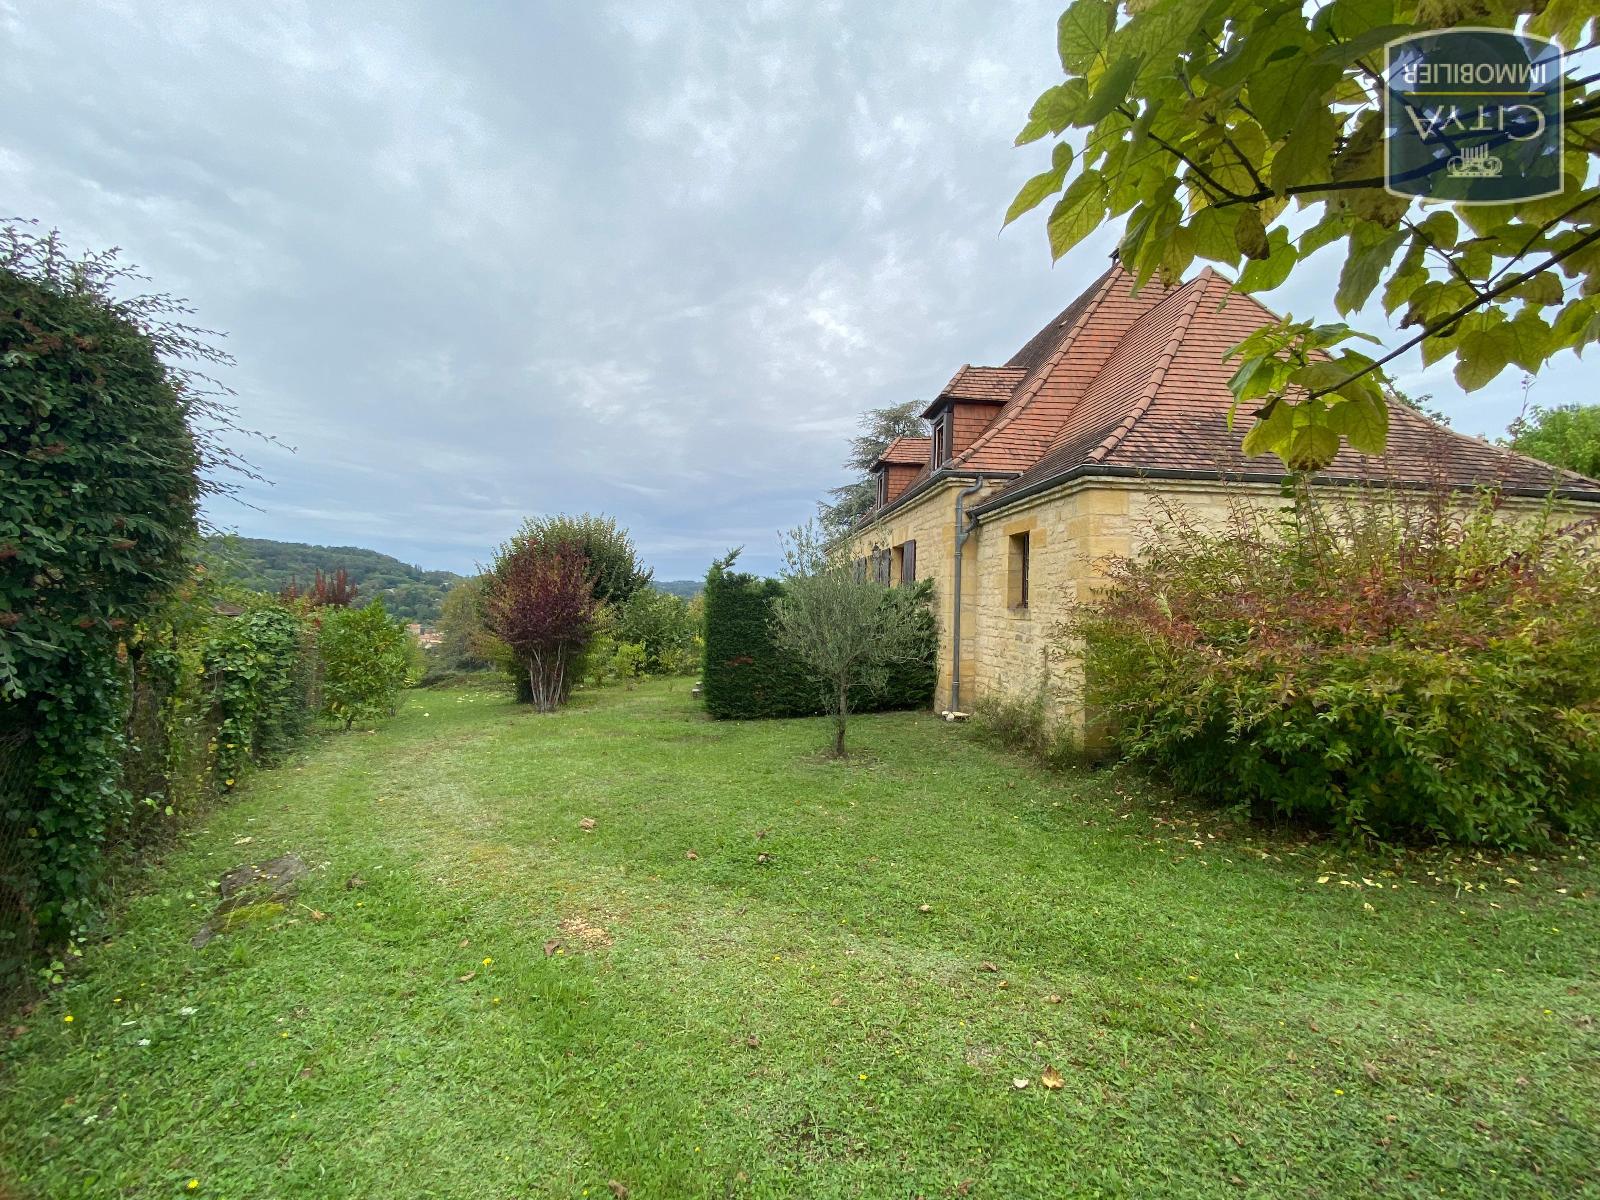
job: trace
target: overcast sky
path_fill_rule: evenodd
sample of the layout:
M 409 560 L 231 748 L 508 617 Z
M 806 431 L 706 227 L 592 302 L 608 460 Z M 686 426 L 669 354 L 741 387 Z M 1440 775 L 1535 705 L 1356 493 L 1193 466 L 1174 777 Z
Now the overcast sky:
M 823 490 L 844 481 L 840 463 L 857 414 L 871 406 L 932 397 L 961 363 L 1000 363 L 1103 269 L 1117 232 L 1110 228 L 1052 268 L 1038 213 L 999 233 L 1004 207 L 1049 151 L 1010 145 L 1035 95 L 1060 77 L 1054 52 L 1056 3 L 647 3 L 217 3 L 213 0 L 0 0 L 6 119 L 0 135 L 0 211 L 56 225 L 75 248 L 117 247 L 228 337 L 241 420 L 296 449 L 248 448 L 274 486 L 247 489 L 253 508 L 213 503 L 211 521 L 249 536 L 372 547 L 425 566 L 469 571 L 530 512 L 604 510 L 623 520 L 662 579 L 701 576 L 710 558 L 741 543 L 754 570 L 775 566 L 775 531 L 806 518 Z M 1469 399 L 1437 368 L 1421 376 L 1414 363 L 1400 383 L 1433 394 L 1460 430 L 1498 435 L 1522 404 L 1514 371 Z M 1331 316 L 1332 273 L 1312 271 L 1267 299 L 1300 315 Z M 1579 396 L 1583 368 L 1568 354 L 1541 377 L 1532 397 L 1549 405 Z M 1380 312 L 1365 327 L 1394 337 Z

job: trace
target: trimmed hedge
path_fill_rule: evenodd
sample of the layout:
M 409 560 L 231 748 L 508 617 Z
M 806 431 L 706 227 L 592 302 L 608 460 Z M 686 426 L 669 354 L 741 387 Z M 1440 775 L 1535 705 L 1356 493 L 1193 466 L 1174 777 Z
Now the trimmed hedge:
M 794 658 L 773 646 L 770 612 L 774 601 L 783 594 L 782 582 L 730 570 L 734 555 L 711 565 L 704 594 L 705 620 L 702 696 L 708 712 L 716 718 L 739 719 L 822 715 L 827 712 L 822 683 Z M 887 686 L 878 693 L 852 692 L 850 699 L 852 712 L 923 708 L 932 704 L 936 681 L 937 630 L 930 606 L 925 608 L 927 651 L 921 659 L 891 667 Z M 912 585 L 931 597 L 931 581 Z

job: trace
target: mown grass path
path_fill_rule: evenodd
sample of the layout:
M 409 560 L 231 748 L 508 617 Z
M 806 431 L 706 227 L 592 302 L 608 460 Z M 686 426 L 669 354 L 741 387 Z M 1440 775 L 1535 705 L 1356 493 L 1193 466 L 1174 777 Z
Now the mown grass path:
M 630 1196 L 1535 1196 L 1600 1190 L 1599 872 L 1578 858 L 1473 867 L 1483 892 L 1437 882 L 1422 859 L 1335 868 L 1325 847 L 1269 837 L 1152 797 L 1133 775 L 1048 776 L 979 746 L 968 731 L 917 713 L 863 718 L 851 728 L 864 757 L 845 766 L 821 760 L 822 722 L 711 723 L 677 682 L 581 697 L 568 713 L 542 718 L 481 692 L 412 693 L 400 717 L 375 732 L 323 738 L 299 760 L 257 776 L 150 871 L 105 943 L 0 1046 L 0 1176 L 22 1197 L 451 1197 Z M 221 871 L 293 850 L 315 866 L 295 911 L 190 948 Z

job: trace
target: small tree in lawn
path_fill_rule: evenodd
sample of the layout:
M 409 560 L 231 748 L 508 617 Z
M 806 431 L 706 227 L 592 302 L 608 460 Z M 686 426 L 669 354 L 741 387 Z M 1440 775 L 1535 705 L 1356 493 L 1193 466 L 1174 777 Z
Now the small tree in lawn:
M 572 543 L 552 544 L 520 537 L 501 547 L 488 575 L 484 607 L 485 626 L 510 650 L 520 673 L 526 676 L 533 704 L 541 712 L 552 711 L 564 701 L 576 680 L 579 661 L 594 632 L 598 605 L 594 592 L 594 582 L 587 557 Z
M 828 711 L 834 719 L 833 756 L 844 757 L 851 690 L 882 691 L 891 666 L 918 658 L 927 650 L 922 592 L 887 587 L 857 572 L 843 544 L 829 540 L 813 520 L 784 536 L 786 567 L 782 573 L 785 589 L 773 606 L 773 641 L 799 658 L 820 678 Z
M 411 669 L 411 638 L 405 628 L 387 614 L 380 601 L 375 600 L 363 608 L 329 605 L 320 619 L 318 644 L 322 665 L 322 690 L 325 713 L 342 722 L 347 731 L 355 721 L 372 721 L 393 712 Z

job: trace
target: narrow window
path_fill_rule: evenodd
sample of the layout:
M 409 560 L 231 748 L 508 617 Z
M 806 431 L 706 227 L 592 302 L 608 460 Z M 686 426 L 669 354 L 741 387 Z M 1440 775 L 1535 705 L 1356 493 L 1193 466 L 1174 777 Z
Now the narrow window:
M 934 421 L 932 447 L 933 456 L 932 469 L 937 470 L 946 462 L 946 425 L 942 415 Z
M 887 469 L 880 469 L 877 473 L 877 503 L 880 508 L 887 504 Z
M 905 548 L 903 544 L 891 549 L 890 584 L 896 584 L 904 580 L 904 556 Z
M 1026 532 L 1010 536 L 1008 599 L 1010 607 L 1015 610 L 1026 610 L 1029 606 L 1030 580 L 1030 535 Z

